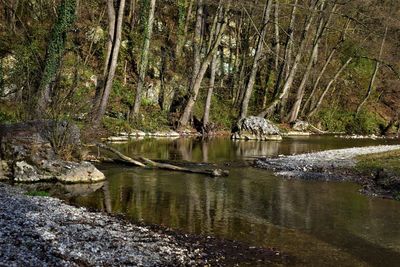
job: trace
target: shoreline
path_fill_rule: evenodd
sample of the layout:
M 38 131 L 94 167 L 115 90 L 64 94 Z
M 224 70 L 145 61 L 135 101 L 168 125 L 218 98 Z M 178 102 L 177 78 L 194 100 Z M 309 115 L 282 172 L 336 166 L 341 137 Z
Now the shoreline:
M 354 182 L 362 186 L 361 192 L 367 195 L 374 196 L 378 196 L 384 198 L 396 199 L 396 188 L 382 188 L 379 184 L 379 174 L 384 171 L 379 169 L 373 170 L 369 173 L 364 172 L 357 169 L 358 157 L 362 156 L 367 157 L 370 155 L 400 150 L 400 145 L 381 145 L 379 146 L 371 146 L 329 150 L 317 152 L 270 158 L 260 158 L 254 161 L 254 167 L 268 169 L 273 171 L 278 175 L 290 179 L 316 180 L 321 181 L 347 181 Z M 400 179 L 399 177 L 394 179 Z
M 70 205 L 59 199 L 51 197 L 27 196 L 25 190 L 8 184 L 0 183 L 0 216 L 4 219 L 0 220 L 0 265 L 30 265 L 41 266 L 45 265 L 68 266 L 138 265 L 145 266 L 231 266 L 235 264 L 251 264 L 252 266 L 277 265 L 289 260 L 287 256 L 282 256 L 280 252 L 266 248 L 255 248 L 239 242 L 221 239 L 214 237 L 187 234 L 160 226 L 154 225 L 135 224 L 121 217 L 77 207 Z

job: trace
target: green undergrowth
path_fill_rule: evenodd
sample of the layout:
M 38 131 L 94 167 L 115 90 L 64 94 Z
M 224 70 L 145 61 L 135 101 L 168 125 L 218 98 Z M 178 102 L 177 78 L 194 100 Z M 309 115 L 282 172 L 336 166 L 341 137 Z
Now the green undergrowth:
M 389 171 L 395 174 L 400 176 L 400 149 L 398 150 L 390 151 L 388 152 L 378 153 L 360 156 L 356 157 L 357 163 L 357 168 L 362 171 L 371 171 L 381 169 Z
M 320 111 L 316 120 L 320 122 L 321 126 L 326 130 L 333 132 L 345 132 L 351 134 L 379 134 L 382 127 L 385 123 L 383 119 L 376 114 L 366 111 L 361 111 L 358 115 L 354 112 L 339 110 L 324 109 Z

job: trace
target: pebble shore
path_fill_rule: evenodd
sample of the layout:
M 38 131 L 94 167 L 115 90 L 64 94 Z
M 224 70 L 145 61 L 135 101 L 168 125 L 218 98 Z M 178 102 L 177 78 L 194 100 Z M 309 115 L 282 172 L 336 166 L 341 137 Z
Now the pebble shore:
M 83 208 L 78 208 L 65 204 L 60 200 L 49 197 L 39 197 L 27 196 L 22 189 L 0 183 L 0 266 L 178 266 L 199 265 L 206 264 L 200 260 L 202 253 L 199 249 L 192 251 L 184 245 L 178 244 L 174 237 L 153 231 L 145 227 L 137 226 L 118 218 L 95 212 L 90 212 Z

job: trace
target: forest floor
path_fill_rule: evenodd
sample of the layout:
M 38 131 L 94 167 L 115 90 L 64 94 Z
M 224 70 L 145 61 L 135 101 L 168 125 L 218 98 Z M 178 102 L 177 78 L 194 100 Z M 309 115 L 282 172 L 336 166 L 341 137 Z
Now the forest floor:
M 158 226 L 142 226 L 131 223 L 125 219 L 98 212 L 94 212 L 68 205 L 58 199 L 45 196 L 28 196 L 26 191 L 20 188 L 0 183 L 0 266 L 153 266 L 232 266 L 238 264 L 249 264 L 253 266 L 278 265 L 289 262 L 289 258 L 272 249 L 257 248 L 233 241 L 223 240 L 212 237 L 188 235 Z
M 313 153 L 309 153 L 271 158 L 261 158 L 256 161 L 254 166 L 274 170 L 277 174 L 291 179 L 296 178 L 309 180 L 342 181 L 355 181 L 363 186 L 362 192 L 366 194 L 398 199 L 400 196 L 400 167 L 400 145 L 382 145 L 380 146 L 375 146 L 330 150 Z

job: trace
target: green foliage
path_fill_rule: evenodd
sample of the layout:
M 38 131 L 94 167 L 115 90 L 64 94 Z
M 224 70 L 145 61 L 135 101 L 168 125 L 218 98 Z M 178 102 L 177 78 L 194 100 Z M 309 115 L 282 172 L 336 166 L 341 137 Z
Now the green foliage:
M 345 132 L 351 134 L 379 134 L 380 125 L 384 124 L 383 119 L 379 118 L 377 115 L 370 112 L 360 112 L 357 116 L 354 112 L 350 112 L 341 110 L 324 109 L 319 112 L 317 120 L 321 123 L 323 128 L 330 131 L 337 132 Z
M 49 193 L 45 191 L 30 191 L 26 193 L 26 195 L 31 196 L 46 197 L 50 196 L 49 195 Z
M 15 114 L 5 111 L 0 111 L 0 124 L 4 124 L 17 122 L 18 120 Z
M 186 5 L 185 0 L 177 0 L 178 8 L 178 34 L 179 42 L 181 43 L 185 40 L 183 40 L 185 21 L 186 9 Z
M 367 58 L 368 52 L 356 43 L 350 40 L 346 40 L 343 46 L 341 59 L 342 63 L 346 62 L 351 56 L 353 58 L 352 62 L 349 67 L 352 71 L 363 79 L 369 78 L 374 68 L 374 62 Z
M 55 77 L 58 70 L 64 53 L 67 34 L 71 27 L 74 22 L 75 18 L 76 0 L 63 0 L 58 10 L 58 18 L 52 30 L 49 44 L 48 45 L 45 66 L 43 71 L 42 78 L 40 84 L 40 90 L 42 90 L 50 84 Z
M 161 130 L 166 130 L 170 128 L 170 123 L 168 119 L 168 112 L 164 111 L 158 109 L 153 106 L 143 106 L 141 114 L 132 122 L 131 127 L 135 129 L 138 129 L 144 131 L 153 132 Z
M 230 101 L 223 99 L 217 95 L 214 94 L 212 98 L 211 104 L 210 115 L 210 122 L 215 124 L 218 129 L 222 130 L 226 130 L 231 129 L 232 125 L 235 120 L 235 113 L 233 112 L 233 108 Z M 202 95 L 196 105 L 194 109 L 194 114 L 198 119 L 202 119 L 204 112 L 205 103 L 206 99 L 206 95 Z
M 108 116 L 104 116 L 102 120 L 102 124 L 108 131 L 113 133 L 124 132 L 130 132 L 132 129 L 131 125 L 124 119 L 118 118 L 113 118 Z

